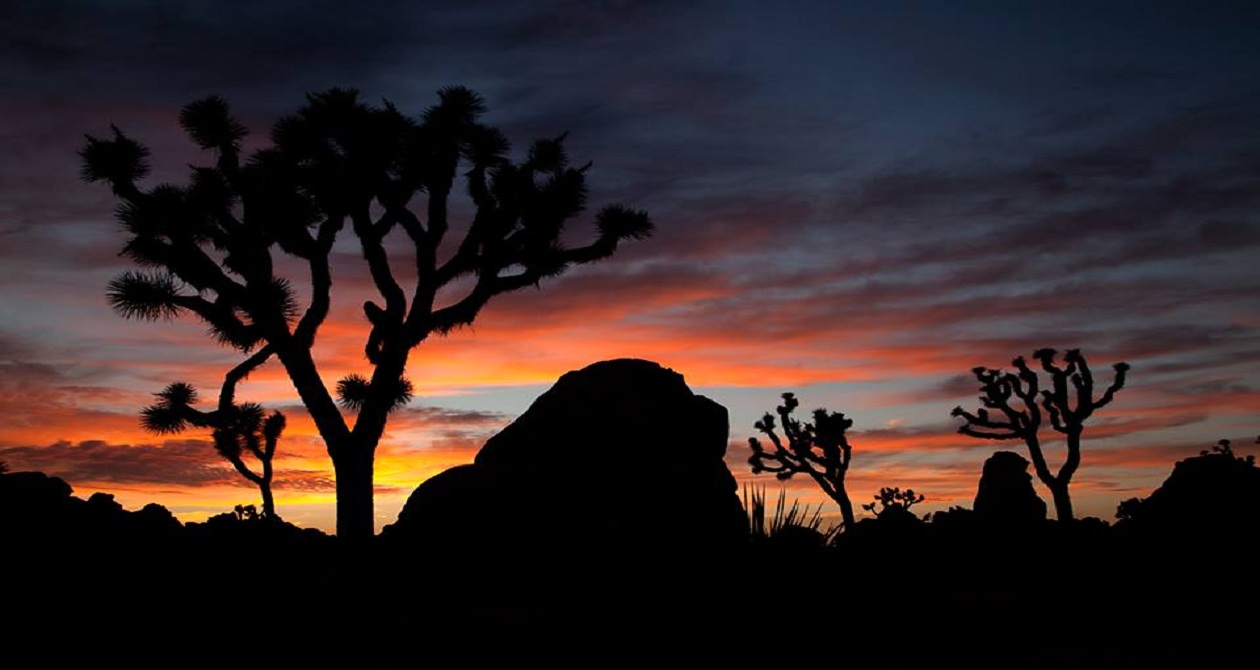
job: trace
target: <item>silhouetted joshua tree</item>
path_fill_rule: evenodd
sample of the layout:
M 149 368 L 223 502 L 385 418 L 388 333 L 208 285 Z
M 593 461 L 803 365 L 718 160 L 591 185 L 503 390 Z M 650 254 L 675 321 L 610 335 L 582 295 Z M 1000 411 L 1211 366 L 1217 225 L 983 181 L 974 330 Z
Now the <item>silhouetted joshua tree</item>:
M 1244 457 L 1236 457 L 1232 447 L 1232 441 L 1228 439 L 1221 439 L 1209 450 L 1205 449 L 1200 451 L 1200 456 L 1203 457 L 1214 455 L 1226 459 L 1236 459 L 1250 466 L 1255 464 L 1255 455 L 1248 455 Z M 1260 439 L 1257 439 L 1257 443 L 1260 443 Z
M 903 491 L 898 487 L 883 487 L 874 498 L 874 502 L 862 505 L 863 509 L 873 513 L 876 518 L 888 518 L 911 515 L 910 508 L 916 504 L 922 503 L 926 497 L 921 494 L 916 495 L 912 488 Z
M 852 451 L 845 434 L 853 422 L 841 413 L 831 413 L 821 408 L 814 411 L 813 422 L 802 422 L 791 416 L 800 403 L 791 392 L 782 394 L 783 402 L 776 410 L 780 418 L 784 435 L 788 443 L 786 447 L 777 433 L 775 416 L 767 412 L 754 426 L 767 436 L 774 448 L 770 451 L 755 437 L 748 438 L 752 452 L 749 461 L 753 473 L 771 472 L 780 480 L 787 480 L 797 474 L 807 474 L 839 505 L 845 530 L 854 528 L 855 518 L 852 504 L 845 488 L 845 476 L 851 461 Z
M 647 213 L 622 206 L 604 207 L 594 218 L 594 238 L 583 246 L 567 246 L 562 239 L 566 222 L 586 209 L 586 169 L 569 165 L 562 136 L 535 142 L 519 164 L 508 158 L 509 142 L 499 130 L 478 121 L 486 108 L 480 97 L 464 87 L 440 89 L 438 104 L 412 119 L 387 102 L 377 107 L 361 102 L 355 90 L 333 89 L 308 96 L 305 106 L 274 124 L 270 146 L 243 157 L 242 144 L 248 132 L 221 97 L 212 96 L 184 106 L 178 120 L 193 141 L 216 156 L 212 165 L 193 167 L 188 185 L 138 185 L 149 172 L 148 149 L 115 127 L 112 138 L 89 137 L 81 153 L 83 179 L 108 183 L 122 202 L 117 217 L 131 236 L 122 251 L 145 270 L 125 272 L 109 283 L 109 301 L 123 317 L 156 320 L 191 313 L 205 321 L 218 341 L 265 359 L 274 355 L 282 364 L 324 440 L 336 474 L 338 536 L 361 541 L 374 533 L 373 490 L 374 454 L 391 412 L 407 400 L 405 371 L 411 350 L 432 335 L 444 335 L 471 324 L 492 297 L 537 285 L 575 265 L 609 258 L 623 241 L 647 238 L 653 229 Z M 364 302 L 366 374 L 349 376 L 336 385 L 342 404 L 356 415 L 350 424 L 322 377 L 311 347 L 330 311 L 334 246 L 345 228 L 354 237 L 380 298 Z M 410 296 L 398 279 L 387 238 L 392 234 L 402 236 L 414 280 Z M 278 255 L 293 257 L 304 270 L 306 305 L 300 305 L 293 281 L 278 274 Z M 465 226 L 452 226 L 451 191 L 468 193 L 472 214 Z M 451 228 L 461 231 L 461 239 L 447 240 Z
M 173 383 L 155 395 L 159 401 L 141 411 L 141 424 L 149 431 L 160 434 L 172 434 L 182 432 L 190 426 L 213 429 L 212 437 L 216 451 L 230 463 L 242 477 L 258 486 L 262 497 L 261 518 L 277 519 L 272 491 L 273 461 L 278 440 L 285 427 L 286 419 L 278 410 L 269 414 L 257 403 L 236 404 L 234 400 L 235 388 L 238 382 L 266 358 L 258 353 L 226 374 L 220 393 L 217 409 L 210 411 L 201 411 L 192 407 L 199 399 L 195 387 L 182 382 Z M 260 464 L 261 472 L 256 472 L 243 460 L 248 453 Z
M 1094 399 L 1094 379 L 1084 356 L 1077 348 L 1064 352 L 1063 367 L 1055 363 L 1056 351 L 1052 349 L 1039 349 L 1032 355 L 1050 377 L 1050 388 L 1041 390 L 1037 372 L 1031 369 L 1022 356 L 1013 360 L 1014 372 L 978 367 L 972 370 L 980 384 L 982 408 L 973 413 L 956 406 L 950 415 L 965 419 L 958 432 L 982 439 L 1000 440 L 1021 439 L 1027 446 L 1037 476 L 1051 492 L 1059 521 L 1074 520 L 1074 515 L 1069 490 L 1069 485 L 1081 462 L 1080 444 L 1085 422 L 1096 410 L 1109 404 L 1124 385 L 1129 365 L 1123 362 L 1114 364 L 1114 379 L 1099 398 Z M 1039 434 L 1043 410 L 1049 417 L 1051 428 L 1065 436 L 1067 455 L 1057 473 L 1052 473 L 1045 458 Z

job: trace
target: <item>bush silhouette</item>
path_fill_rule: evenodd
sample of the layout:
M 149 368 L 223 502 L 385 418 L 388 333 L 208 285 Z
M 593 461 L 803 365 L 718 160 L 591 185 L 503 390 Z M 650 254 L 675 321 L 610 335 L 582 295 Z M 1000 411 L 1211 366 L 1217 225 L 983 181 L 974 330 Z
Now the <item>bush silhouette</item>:
M 883 487 L 874 497 L 874 502 L 862 505 L 863 509 L 872 513 L 877 519 L 886 520 L 909 517 L 917 519 L 909 509 L 916 504 L 921 503 L 926 499 L 924 495 L 915 493 L 913 489 L 907 489 L 903 491 L 898 487 Z
M 801 505 L 799 500 L 793 500 L 789 506 L 786 499 L 786 489 L 781 489 L 771 512 L 768 517 L 764 486 L 750 488 L 745 484 L 743 495 L 744 506 L 748 517 L 749 536 L 752 542 L 774 542 L 780 544 L 799 545 L 820 547 L 827 545 L 835 535 L 839 527 L 822 528 L 821 507 L 812 509 L 809 504 Z

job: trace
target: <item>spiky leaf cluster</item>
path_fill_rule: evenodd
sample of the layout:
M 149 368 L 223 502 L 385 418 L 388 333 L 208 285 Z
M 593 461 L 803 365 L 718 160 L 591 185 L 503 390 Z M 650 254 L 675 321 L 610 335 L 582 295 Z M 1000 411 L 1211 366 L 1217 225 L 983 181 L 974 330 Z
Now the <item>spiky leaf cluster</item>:
M 344 407 L 353 411 L 359 411 L 371 396 L 373 389 L 370 380 L 358 374 L 350 374 L 338 381 L 336 388 L 339 403 Z M 403 377 L 393 384 L 387 386 L 383 392 L 383 396 L 389 400 L 389 406 L 391 411 L 407 404 L 413 398 L 413 387 L 411 381 Z
M 344 221 L 351 221 L 385 303 L 388 325 L 374 321 L 370 359 L 384 342 L 386 326 L 397 332 L 400 346 L 413 346 L 431 332 L 443 333 L 470 324 L 490 297 L 534 285 L 571 267 L 610 256 L 622 240 L 643 240 L 653 229 L 647 214 L 618 204 L 602 209 L 595 217 L 595 240 L 582 247 L 569 247 L 563 240 L 566 222 L 587 208 L 586 166 L 571 166 L 562 135 L 535 142 L 519 164 L 509 159 L 510 144 L 499 130 L 480 122 L 486 103 L 466 87 L 439 90 L 439 102 L 413 120 L 387 101 L 378 107 L 365 103 L 354 89 L 334 89 L 309 95 L 303 107 L 273 124 L 271 147 L 240 157 L 241 144 L 248 132 L 220 96 L 190 102 L 180 113 L 180 124 L 195 144 L 218 155 L 214 165 L 194 167 L 187 187 L 160 185 L 145 191 L 135 183 L 147 173 L 147 148 L 116 129 L 113 140 L 90 138 L 82 152 L 85 179 L 110 181 L 124 200 L 116 216 L 130 236 L 123 253 L 143 267 L 158 269 L 163 275 L 121 275 L 111 291 L 111 304 L 126 318 L 162 318 L 190 310 L 206 321 L 217 340 L 245 350 L 279 336 L 300 313 L 284 280 L 273 276 L 273 248 L 309 261 L 317 295 L 305 313 L 310 332 L 326 317 L 328 254 Z M 416 246 L 418 281 L 410 311 L 383 250 L 383 238 L 400 227 Z M 453 256 L 440 265 L 434 256 L 449 228 L 447 201 L 460 174 L 477 210 Z M 466 275 L 477 277 L 471 292 L 439 310 L 431 302 L 440 287 Z M 411 205 L 419 194 L 428 197 L 422 213 Z
M 190 425 L 204 427 L 208 425 L 206 413 L 196 410 L 192 407 L 199 402 L 199 394 L 193 386 L 184 382 L 173 382 L 155 395 L 156 402 L 141 409 L 141 423 L 145 430 L 159 435 L 176 434 L 185 431 Z
M 82 162 L 80 175 L 87 182 L 105 181 L 117 184 L 131 182 L 146 177 L 150 170 L 148 159 L 150 153 L 147 147 L 124 135 L 118 127 L 110 125 L 115 137 L 111 140 L 102 139 L 86 134 L 86 144 L 79 152 Z
M 180 125 L 190 137 L 203 149 L 234 149 L 239 150 L 241 141 L 248 135 L 248 129 L 232 115 L 228 104 L 221 96 L 213 95 L 186 105 L 182 110 L 179 117 Z
M 224 457 L 235 464 L 245 453 L 249 453 L 259 460 L 269 460 L 286 422 L 284 415 L 277 411 L 267 414 L 264 408 L 256 403 L 244 403 L 222 413 L 217 422 L 213 436 L 216 450 Z

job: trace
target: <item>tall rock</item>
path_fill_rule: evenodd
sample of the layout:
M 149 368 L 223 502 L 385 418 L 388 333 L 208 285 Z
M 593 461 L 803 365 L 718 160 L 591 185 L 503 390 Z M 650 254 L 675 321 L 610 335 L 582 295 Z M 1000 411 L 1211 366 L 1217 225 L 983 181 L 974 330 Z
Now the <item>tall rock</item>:
M 1028 468 L 1029 462 L 1020 454 L 1010 451 L 997 451 L 985 461 L 974 504 L 974 510 L 978 518 L 988 522 L 1007 524 L 1033 523 L 1046 520 L 1047 504 L 1036 494 Z

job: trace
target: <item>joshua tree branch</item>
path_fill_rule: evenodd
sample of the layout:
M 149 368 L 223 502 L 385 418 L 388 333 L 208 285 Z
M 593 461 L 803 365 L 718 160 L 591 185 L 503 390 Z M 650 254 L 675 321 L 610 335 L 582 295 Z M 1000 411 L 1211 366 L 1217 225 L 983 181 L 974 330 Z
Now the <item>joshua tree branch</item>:
M 265 345 L 244 361 L 236 366 L 226 373 L 220 392 L 218 406 L 220 412 L 226 412 L 235 406 L 234 398 L 236 386 L 254 370 L 268 360 L 274 353 L 273 345 Z
M 294 339 L 304 346 L 311 346 L 319 328 L 326 319 L 331 305 L 331 291 L 332 281 L 329 257 L 337 235 L 344 225 L 344 216 L 327 217 L 320 225 L 319 231 L 311 252 L 307 258 L 312 287 L 312 295 L 310 303 L 294 330 Z
M 406 296 L 394 277 L 379 233 L 375 228 L 366 210 L 366 208 L 351 215 L 355 234 L 360 239 L 363 256 L 367 260 L 372 278 L 379 292 L 386 302 L 385 311 L 391 315 L 391 319 L 401 323 L 406 307 Z
M 1127 363 L 1118 363 L 1113 366 L 1115 373 L 1113 381 L 1098 400 L 1092 403 L 1094 409 L 1100 408 L 1112 402 L 1114 395 L 1124 386 L 1129 367 Z

